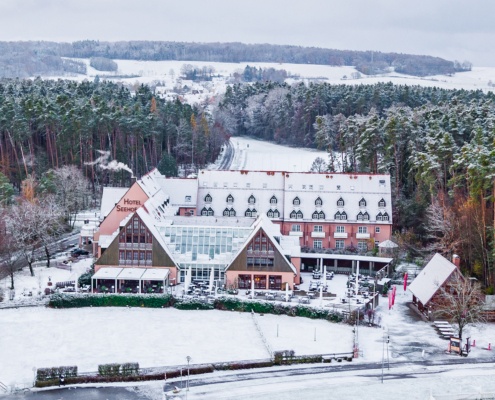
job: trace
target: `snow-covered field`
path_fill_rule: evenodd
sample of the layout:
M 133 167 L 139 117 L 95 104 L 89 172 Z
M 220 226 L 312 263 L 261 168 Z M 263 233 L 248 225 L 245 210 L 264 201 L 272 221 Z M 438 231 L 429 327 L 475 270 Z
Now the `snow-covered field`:
M 379 82 L 391 82 L 395 84 L 428 86 L 432 86 L 448 89 L 457 89 L 494 91 L 494 87 L 489 85 L 489 82 L 495 83 L 495 67 L 474 67 L 471 71 L 455 74 L 451 76 L 442 75 L 423 77 L 416 77 L 392 72 L 375 76 L 368 76 L 361 74 L 360 79 L 351 79 L 352 74 L 356 72 L 355 67 L 347 66 L 338 67 L 325 65 L 245 62 L 239 63 L 224 63 L 200 61 L 157 61 L 115 60 L 118 65 L 118 71 L 114 73 L 98 71 L 89 66 L 89 59 L 79 59 L 87 64 L 87 74 L 63 77 L 57 76 L 53 79 L 63 78 L 81 81 L 86 79 L 93 80 L 97 76 L 103 79 L 109 79 L 129 85 L 149 84 L 158 85 L 156 91 L 165 97 L 170 96 L 175 87 L 182 87 L 186 85 L 191 89 L 197 89 L 196 93 L 189 92 L 180 96 L 185 101 L 192 104 L 210 102 L 218 95 L 224 93 L 228 81 L 235 72 L 242 72 L 247 65 L 252 67 L 282 69 L 286 70 L 290 76 L 297 77 L 287 79 L 287 83 L 292 84 L 300 82 L 324 82 L 332 84 L 373 84 Z M 180 79 L 181 69 L 185 63 L 199 68 L 212 66 L 217 76 L 210 82 L 197 83 Z
M 186 356 L 191 356 L 193 364 L 211 362 L 268 358 L 268 354 L 250 314 L 218 311 L 181 311 L 174 309 L 100 308 L 67 309 L 59 310 L 40 307 L 0 309 L 0 352 L 2 360 L 0 364 L 0 381 L 8 385 L 19 383 L 29 384 L 33 378 L 33 368 L 78 364 L 79 371 L 95 371 L 99 363 L 120 362 L 139 362 L 141 367 L 186 365 Z M 384 354 L 383 338 L 388 336 L 390 340 L 388 351 L 390 362 L 398 361 L 447 360 L 455 356 L 445 353 L 447 342 L 439 337 L 431 324 L 422 321 L 406 306 L 412 297 L 398 288 L 397 303 L 391 311 L 384 302 L 377 309 L 381 328 L 360 326 L 358 330 L 360 357 L 353 362 L 380 362 Z M 353 338 L 352 327 L 344 324 L 335 324 L 324 321 L 269 315 L 255 315 L 262 332 L 272 350 L 294 350 L 297 355 L 348 352 L 352 350 Z M 493 352 L 486 350 L 488 343 L 495 343 L 495 326 L 490 324 L 480 328 L 470 327 L 465 335 L 477 341 L 468 359 L 494 360 Z M 17 280 L 18 287 L 36 287 L 39 275 L 46 277 L 48 272 L 41 267 L 33 278 L 24 272 Z M 338 274 L 330 284 L 329 290 L 340 295 L 344 292 L 346 277 Z M 52 281 L 69 280 L 74 272 L 49 268 Z M 73 271 L 83 272 L 91 261 L 87 259 L 74 264 Z M 362 378 L 356 382 L 363 385 L 376 378 Z M 313 300 L 314 306 L 319 306 L 318 300 Z M 306 388 L 309 382 L 301 383 Z M 352 380 L 348 376 L 344 381 Z
M 235 137 L 230 139 L 235 152 L 233 161 L 230 170 L 268 170 L 296 172 L 305 172 L 310 171 L 313 161 L 318 157 L 322 158 L 325 162 L 328 162 L 328 153 L 314 149 L 294 148 L 264 141 L 243 137 Z

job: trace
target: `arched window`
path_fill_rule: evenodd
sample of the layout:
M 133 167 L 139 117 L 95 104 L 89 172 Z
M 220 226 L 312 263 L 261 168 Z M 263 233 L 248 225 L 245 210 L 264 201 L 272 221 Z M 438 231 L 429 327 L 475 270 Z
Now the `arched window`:
M 381 208 L 385 208 L 386 207 L 386 203 L 384 199 L 382 199 L 378 202 L 378 206 Z
M 276 197 L 274 196 L 273 195 L 270 199 L 270 204 L 277 204 L 277 202 L 278 202 Z
M 290 214 L 290 218 L 293 219 L 297 218 L 297 214 L 296 211 L 292 211 Z
M 319 196 L 315 201 L 315 206 L 320 207 L 322 206 L 322 200 Z
M 272 210 L 270 209 L 267 213 L 267 217 L 270 218 L 274 218 L 274 214 Z
M 209 194 L 207 194 L 204 199 L 205 202 L 207 203 L 211 203 L 212 201 L 212 196 Z
M 229 212 L 229 216 L 231 217 L 235 217 L 236 216 L 236 212 L 232 207 Z
M 251 215 L 252 217 L 256 217 L 257 215 L 257 210 L 253 208 L 251 211 Z
M 230 213 L 230 210 L 226 208 L 223 212 L 223 216 L 227 216 L 228 217 Z
M 337 202 L 337 206 L 339 207 L 343 207 L 345 204 L 343 199 L 341 196 Z
M 293 205 L 298 206 L 300 205 L 300 199 L 297 197 L 296 196 L 293 200 Z
M 312 215 L 312 219 L 319 219 L 319 214 L 316 210 Z
M 214 214 L 214 210 L 213 212 L 212 208 L 208 208 L 208 216 L 213 216 Z
M 299 219 L 303 219 L 303 213 L 300 211 L 297 212 L 297 217 L 295 218 Z
M 367 204 L 365 199 L 363 197 L 359 202 L 359 207 L 366 207 Z
M 226 201 L 228 204 L 232 204 L 234 201 L 234 199 L 232 195 L 230 193 L 227 197 Z
M 208 210 L 205 208 L 204 207 L 201 211 L 201 215 L 203 216 L 207 216 L 208 214 Z
M 254 196 L 252 194 L 248 199 L 248 203 L 251 204 L 255 204 L 256 200 Z
M 249 209 L 248 208 L 245 212 L 245 217 L 251 217 L 251 210 Z

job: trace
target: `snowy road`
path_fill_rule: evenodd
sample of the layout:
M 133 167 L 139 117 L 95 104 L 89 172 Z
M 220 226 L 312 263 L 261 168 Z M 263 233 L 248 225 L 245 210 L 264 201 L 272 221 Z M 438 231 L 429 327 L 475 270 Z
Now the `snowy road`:
M 467 364 L 467 359 L 452 359 L 462 364 L 445 366 L 420 363 L 398 363 L 390 364 L 390 370 L 384 365 L 383 373 L 380 365 L 353 364 L 282 367 L 262 371 L 232 372 L 219 372 L 190 379 L 189 391 L 186 391 L 186 378 L 182 382 L 178 379 L 167 381 L 167 388 L 174 387 L 182 388 L 179 398 L 192 400 L 197 399 L 253 400 L 251 399 L 296 400 L 315 398 L 334 399 L 395 399 L 399 396 L 406 399 L 419 400 L 493 399 L 495 395 L 495 382 L 492 378 L 495 364 L 491 363 L 479 363 Z M 7 396 L 3 398 L 21 400 L 34 398 L 50 400 L 61 399 L 110 399 L 162 399 L 163 381 L 128 386 L 89 388 L 66 388 Z

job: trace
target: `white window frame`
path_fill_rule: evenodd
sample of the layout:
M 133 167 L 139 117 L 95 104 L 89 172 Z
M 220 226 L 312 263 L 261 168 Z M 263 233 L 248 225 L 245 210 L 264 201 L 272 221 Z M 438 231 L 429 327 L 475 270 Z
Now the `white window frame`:
M 320 239 L 317 239 L 313 240 L 313 248 L 316 249 L 322 249 L 323 247 L 323 241 Z
M 339 225 L 340 226 L 336 226 L 336 233 L 345 233 L 345 226 Z
M 335 241 L 335 248 L 338 249 L 344 249 L 345 247 L 345 241 L 341 239 L 339 239 Z
M 291 229 L 292 232 L 301 232 L 301 225 L 299 224 L 292 224 Z
M 358 233 L 363 234 L 369 233 L 368 232 L 367 227 L 365 226 L 359 226 L 358 229 Z
M 314 225 L 313 230 L 315 232 L 323 232 L 323 226 L 321 225 Z

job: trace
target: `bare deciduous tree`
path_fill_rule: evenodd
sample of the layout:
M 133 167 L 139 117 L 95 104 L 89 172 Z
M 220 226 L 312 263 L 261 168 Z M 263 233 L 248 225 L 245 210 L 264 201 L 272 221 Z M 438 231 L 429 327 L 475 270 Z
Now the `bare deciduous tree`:
M 485 319 L 483 314 L 484 300 L 480 284 L 477 282 L 464 277 L 459 274 L 452 278 L 447 285 L 440 287 L 440 297 L 435 302 L 435 315 L 446 319 L 458 329 L 458 337 L 462 342 L 462 335 L 464 330 L 467 326 L 485 322 Z

